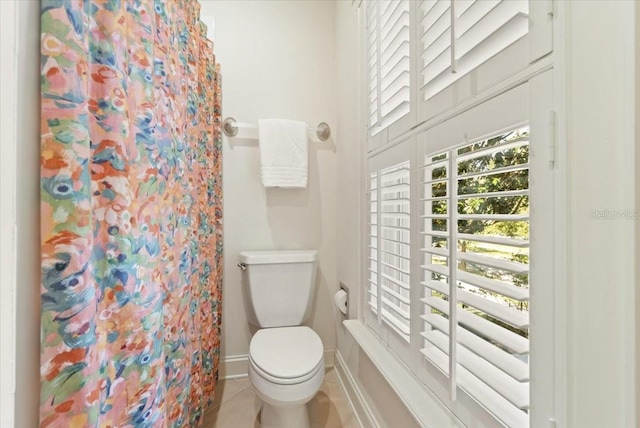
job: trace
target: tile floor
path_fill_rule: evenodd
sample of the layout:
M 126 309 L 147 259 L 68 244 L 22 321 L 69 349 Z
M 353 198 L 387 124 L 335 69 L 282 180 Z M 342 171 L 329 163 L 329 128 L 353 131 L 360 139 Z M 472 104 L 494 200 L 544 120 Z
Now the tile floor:
M 233 380 L 220 381 L 216 388 L 216 398 L 211 409 L 206 412 L 202 428 L 259 428 L 259 421 L 260 399 L 255 393 L 247 377 Z M 307 404 L 312 428 L 360 428 L 360 425 L 343 390 L 335 370 L 331 368 L 326 371 L 324 381 L 319 391 L 311 402 Z

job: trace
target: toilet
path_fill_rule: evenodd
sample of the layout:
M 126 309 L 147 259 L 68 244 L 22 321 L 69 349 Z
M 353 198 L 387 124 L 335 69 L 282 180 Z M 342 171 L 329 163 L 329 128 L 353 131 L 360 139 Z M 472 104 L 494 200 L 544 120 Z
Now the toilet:
M 317 251 L 306 250 L 302 251 L 253 251 L 241 252 L 239 265 L 244 272 L 243 279 L 244 294 L 249 322 L 260 328 L 251 339 L 249 350 L 249 378 L 262 402 L 261 413 L 261 427 L 266 428 L 306 428 L 310 426 L 306 405 L 318 392 L 324 377 L 324 364 L 323 345 L 319 336 L 310 328 L 302 325 L 310 316 L 313 301 L 316 273 Z

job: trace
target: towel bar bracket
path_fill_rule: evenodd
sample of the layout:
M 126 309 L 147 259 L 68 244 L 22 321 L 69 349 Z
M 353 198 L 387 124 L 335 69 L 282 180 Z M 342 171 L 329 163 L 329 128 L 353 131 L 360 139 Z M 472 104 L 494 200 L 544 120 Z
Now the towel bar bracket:
M 331 134 L 331 130 L 329 126 L 326 122 L 320 122 L 316 130 L 316 134 L 318 138 L 322 141 L 326 141 L 330 136 Z
M 224 134 L 229 137 L 234 137 L 237 135 L 238 131 L 238 126 L 236 126 L 236 119 L 232 117 L 227 117 L 223 122 L 222 127 Z

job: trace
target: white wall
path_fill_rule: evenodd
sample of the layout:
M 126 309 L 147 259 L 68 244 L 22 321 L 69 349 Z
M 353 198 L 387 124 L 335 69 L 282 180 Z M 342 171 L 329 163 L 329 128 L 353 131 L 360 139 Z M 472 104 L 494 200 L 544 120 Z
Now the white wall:
M 3 4 L 3 13 L 11 10 L 12 16 L 3 16 L 2 25 L 3 36 L 15 34 L 15 46 L 2 45 L 2 58 L 13 58 L 0 61 L 4 75 L 13 62 L 17 69 L 12 81 L 2 82 L 2 164 L 13 162 L 15 167 L 2 170 L 2 223 L 3 258 L 5 245 L 10 242 L 10 236 L 6 236 L 5 219 L 16 222 L 16 247 L 10 244 L 6 250 L 16 253 L 17 265 L 15 280 L 15 287 L 9 271 L 4 270 L 5 262 L 12 262 L 13 257 L 3 261 L 2 292 L 3 303 L 2 310 L 6 309 L 15 313 L 15 415 L 7 415 L 3 406 L 3 420 L 14 417 L 14 427 L 33 427 L 38 425 L 39 383 L 40 246 L 39 237 L 39 153 L 40 108 L 39 65 L 39 2 L 27 1 L 17 1 L 11 5 Z M 7 373 L 3 364 L 2 382 L 3 392 L 11 392 L 12 373 Z M 15 203 L 9 198 L 5 199 L 6 184 L 11 184 L 14 178 L 16 196 Z M 17 89 L 17 96 L 6 89 L 5 83 Z M 5 111 L 14 111 L 17 121 L 5 115 Z M 3 344 L 3 352 L 13 351 L 13 346 Z M 15 302 L 3 300 L 15 292 Z M 6 344 L 4 329 L 2 342 Z M 12 178 L 12 170 L 17 172 Z
M 347 1 L 335 1 L 335 19 L 336 85 L 337 138 L 345 143 L 337 147 L 337 202 L 340 209 L 336 211 L 338 236 L 336 253 L 338 259 L 337 270 L 338 280 L 343 281 L 352 293 L 349 310 L 352 317 L 357 314 L 359 300 L 357 294 L 360 268 L 359 245 L 361 237 L 361 225 L 359 212 L 363 197 L 361 189 L 364 161 L 364 130 L 358 127 L 361 98 L 361 91 L 358 76 L 362 70 L 358 55 L 359 32 L 358 27 L 358 9 Z
M 567 82 L 568 132 L 567 136 L 569 196 L 567 203 L 569 224 L 568 345 L 568 425 L 574 427 L 634 427 L 639 396 L 635 388 L 635 374 L 638 369 L 635 341 L 636 337 L 636 266 L 639 256 L 634 239 L 640 218 L 594 219 L 591 210 L 637 210 L 636 193 L 640 184 L 637 180 L 635 120 L 635 32 L 639 22 L 635 20 L 635 2 L 611 1 L 568 2 L 567 26 L 568 44 Z
M 207 21 L 211 16 L 215 21 L 214 41 L 216 57 L 222 68 L 223 117 L 233 116 L 240 122 L 257 124 L 258 118 L 284 118 L 304 121 L 313 126 L 324 120 L 335 130 L 337 117 L 334 84 L 333 3 L 321 1 L 202 1 L 201 16 Z M 310 142 L 308 188 L 303 190 L 266 189 L 261 185 L 258 146 L 257 140 L 244 138 L 224 139 L 224 269 L 222 359 L 230 359 L 247 354 L 251 333 L 247 322 L 241 287 L 241 274 L 237 266 L 239 252 L 245 250 L 276 249 L 319 249 L 317 291 L 311 325 L 321 337 L 326 348 L 334 348 L 335 342 L 333 294 L 336 290 L 336 151 L 350 142 L 334 136 L 328 142 Z M 256 134 L 242 131 L 239 136 Z

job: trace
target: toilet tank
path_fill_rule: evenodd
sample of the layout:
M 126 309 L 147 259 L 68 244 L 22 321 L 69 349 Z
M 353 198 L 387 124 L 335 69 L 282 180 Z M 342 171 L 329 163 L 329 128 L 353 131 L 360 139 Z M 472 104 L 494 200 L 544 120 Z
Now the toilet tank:
M 249 322 L 261 328 L 302 325 L 310 316 L 313 301 L 316 275 L 317 251 L 313 250 L 298 250 L 296 251 L 248 251 L 240 253 L 240 265 L 243 270 L 243 291 Z

